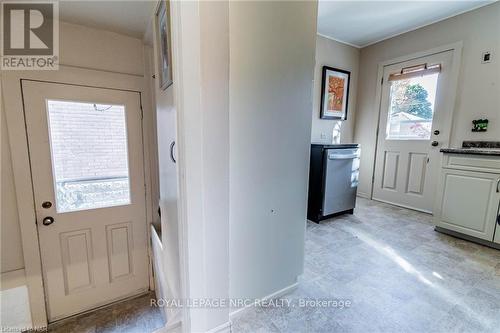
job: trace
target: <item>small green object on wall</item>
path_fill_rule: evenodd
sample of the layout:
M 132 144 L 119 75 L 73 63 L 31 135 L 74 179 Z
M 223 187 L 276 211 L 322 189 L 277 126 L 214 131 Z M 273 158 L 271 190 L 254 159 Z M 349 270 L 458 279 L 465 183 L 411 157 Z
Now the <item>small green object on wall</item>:
M 472 121 L 473 126 L 472 128 L 472 132 L 483 132 L 487 131 L 488 123 L 488 119 L 478 119 Z

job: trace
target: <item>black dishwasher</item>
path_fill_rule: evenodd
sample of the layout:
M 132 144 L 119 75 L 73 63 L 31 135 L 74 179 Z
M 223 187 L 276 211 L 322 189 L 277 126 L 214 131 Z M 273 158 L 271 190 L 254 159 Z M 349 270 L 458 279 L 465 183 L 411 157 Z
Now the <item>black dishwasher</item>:
M 307 215 L 308 219 L 317 222 L 344 213 L 353 213 L 356 201 L 356 196 L 359 174 L 360 149 L 358 144 L 312 144 L 311 149 L 309 179 L 308 202 L 308 208 Z

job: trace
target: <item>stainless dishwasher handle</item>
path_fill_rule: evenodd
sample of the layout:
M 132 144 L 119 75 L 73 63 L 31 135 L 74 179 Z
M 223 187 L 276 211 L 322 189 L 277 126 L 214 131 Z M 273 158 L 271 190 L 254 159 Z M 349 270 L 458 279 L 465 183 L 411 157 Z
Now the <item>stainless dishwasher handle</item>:
M 330 154 L 329 153 L 328 158 L 333 160 L 334 159 L 350 159 L 357 158 L 360 156 L 357 154 L 348 155 L 338 154 Z

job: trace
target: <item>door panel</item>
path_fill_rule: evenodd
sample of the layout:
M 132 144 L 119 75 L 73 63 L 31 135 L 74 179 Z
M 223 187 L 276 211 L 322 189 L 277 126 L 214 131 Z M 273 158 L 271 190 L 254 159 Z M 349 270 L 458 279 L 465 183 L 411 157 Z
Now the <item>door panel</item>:
M 126 222 L 106 226 L 109 273 L 109 281 L 112 282 L 118 279 L 129 277 L 133 272 L 133 267 L 132 247 L 133 249 L 132 236 L 133 232 L 131 222 Z
M 373 191 L 373 199 L 428 212 L 432 211 L 436 183 L 440 158 L 439 147 L 448 145 L 452 108 L 452 101 L 447 100 L 452 59 L 452 51 L 445 52 L 385 67 L 382 87 L 381 106 Z
M 106 89 L 27 81 L 22 82 L 36 212 L 49 321 L 53 321 L 145 291 L 149 288 L 142 135 L 140 103 L 139 93 Z
M 386 151 L 385 154 L 384 167 L 383 182 L 383 188 L 388 189 L 395 190 L 397 186 L 397 178 L 399 162 L 399 152 L 390 152 Z
M 428 155 L 421 153 L 409 153 L 409 170 L 407 174 L 407 193 L 410 193 L 422 195 L 424 187 L 425 181 L 426 168 L 427 160 Z
M 156 98 L 158 153 L 159 177 L 159 188 L 160 192 L 159 203 L 161 211 L 161 231 L 162 251 L 161 256 L 163 271 L 158 274 L 164 277 L 160 291 L 164 292 L 157 296 L 174 299 L 181 297 L 180 279 L 179 244 L 178 196 L 178 175 L 177 166 L 175 161 L 177 157 L 177 145 L 172 143 L 176 142 L 177 128 L 176 126 L 177 122 L 176 110 L 174 106 L 174 101 L 173 90 L 169 89 L 162 91 L 156 88 Z M 179 308 L 165 307 L 164 310 L 169 320 L 174 320 L 180 315 Z M 156 80 L 153 85 L 157 86 Z
M 64 278 L 65 294 L 67 295 L 78 292 L 82 289 L 92 287 L 94 279 L 94 274 L 92 262 L 93 256 L 92 254 L 91 229 L 85 229 L 72 232 L 60 233 L 62 261 L 62 267 L 64 274 Z

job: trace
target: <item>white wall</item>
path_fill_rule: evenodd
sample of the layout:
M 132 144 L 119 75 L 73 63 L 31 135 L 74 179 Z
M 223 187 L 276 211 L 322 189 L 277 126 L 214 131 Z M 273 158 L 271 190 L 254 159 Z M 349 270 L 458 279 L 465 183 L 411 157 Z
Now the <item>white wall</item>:
M 343 143 L 353 143 L 356 104 L 358 80 L 358 72 L 360 49 L 318 35 L 316 39 L 316 62 L 314 74 L 313 106 L 312 111 L 312 125 L 311 142 L 321 142 L 332 143 L 332 134 L 335 126 L 340 127 L 340 141 Z M 350 71 L 351 72 L 349 92 L 347 119 L 346 121 L 320 119 L 320 110 L 322 71 L 323 66 L 327 66 Z
M 207 243 L 205 249 L 206 270 L 207 296 L 214 299 L 229 297 L 229 259 L 230 255 L 229 244 L 229 193 L 230 166 L 229 161 L 230 148 L 229 97 L 229 73 L 230 69 L 229 48 L 229 2 L 217 1 L 201 1 L 200 6 L 201 27 L 200 32 L 200 51 L 203 56 L 201 63 L 201 82 L 203 88 L 201 92 L 201 109 L 204 125 L 203 136 L 204 194 L 205 198 L 203 207 L 206 224 L 205 231 Z M 229 314 L 229 309 L 213 309 L 207 317 L 207 327 L 212 328 L 228 322 Z
M 312 87 L 316 33 L 317 2 L 248 2 L 231 2 L 229 11 L 230 41 L 230 293 L 230 297 L 264 297 L 294 283 L 301 272 L 303 263 L 309 152 L 311 129 Z
M 101 70 L 128 74 L 143 75 L 144 67 L 142 40 L 122 35 L 112 32 L 61 22 L 60 27 L 60 64 Z
M 451 138 L 451 146 L 461 146 L 462 140 L 500 140 L 500 4 L 498 2 L 481 8 L 390 39 L 362 49 L 360 60 L 359 92 L 358 105 L 356 113 L 355 141 L 361 144 L 362 150 L 360 173 L 360 181 L 358 192 L 365 195 L 371 193 L 371 177 L 373 172 L 378 109 L 375 104 L 375 94 L 377 82 L 377 68 L 379 63 L 402 56 L 431 49 L 443 45 L 463 41 L 463 52 Z M 471 133 L 471 120 L 479 118 L 488 118 L 490 122 L 488 131 L 483 133 Z M 488 64 L 481 64 L 481 53 L 488 50 L 492 52 L 492 61 Z

